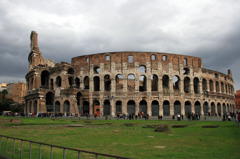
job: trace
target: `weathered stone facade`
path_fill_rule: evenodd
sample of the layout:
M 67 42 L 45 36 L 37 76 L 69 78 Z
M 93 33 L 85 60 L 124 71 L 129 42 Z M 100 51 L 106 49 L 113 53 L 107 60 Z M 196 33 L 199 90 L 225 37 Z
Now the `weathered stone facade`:
M 234 99 L 234 86 L 231 70 L 226 74 L 203 68 L 202 62 L 201 58 L 182 55 L 152 52 L 110 52 L 76 57 L 72 58 L 71 64 L 67 63 L 56 63 L 50 60 L 44 59 L 38 47 L 37 40 L 37 33 L 32 31 L 31 38 L 31 51 L 29 55 L 29 71 L 26 76 L 27 84 L 27 93 L 25 97 L 26 104 L 25 111 L 27 113 L 31 112 L 35 114 L 40 113 L 52 112 L 57 113 L 66 113 L 98 115 L 108 115 L 115 116 L 117 113 L 134 114 L 141 112 L 147 113 L 151 116 L 184 114 L 193 112 L 203 114 L 208 112 L 222 114 L 226 112 L 234 111 L 235 100 Z

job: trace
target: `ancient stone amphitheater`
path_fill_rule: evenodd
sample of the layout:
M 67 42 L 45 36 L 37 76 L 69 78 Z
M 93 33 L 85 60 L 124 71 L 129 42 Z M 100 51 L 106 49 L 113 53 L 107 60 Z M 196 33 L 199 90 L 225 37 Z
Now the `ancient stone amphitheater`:
M 38 47 L 37 34 L 34 30 L 31 34 L 31 51 L 28 58 L 29 64 L 29 71 L 26 76 L 27 84 L 27 93 L 25 97 L 25 113 L 58 113 L 78 115 L 95 115 L 100 116 L 109 115 L 114 116 L 117 114 L 133 114 L 144 113 L 152 116 L 156 116 L 160 115 L 167 116 L 179 114 L 196 113 L 203 115 L 209 112 L 214 115 L 234 111 L 235 102 L 234 99 L 234 85 L 230 69 L 227 74 L 203 68 L 202 62 L 201 58 L 183 55 L 153 52 L 110 52 L 81 56 L 72 58 L 71 64 L 63 62 L 59 63 L 44 58 Z

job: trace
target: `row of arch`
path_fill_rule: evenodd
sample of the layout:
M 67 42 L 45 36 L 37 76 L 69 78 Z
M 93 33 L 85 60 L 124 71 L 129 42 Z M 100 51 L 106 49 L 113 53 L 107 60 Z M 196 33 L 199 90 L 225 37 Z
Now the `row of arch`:
M 198 114 L 207 114 L 208 112 L 212 114 L 224 114 L 228 112 L 233 112 L 234 105 L 228 104 L 223 103 L 223 104 L 219 103 L 215 104 L 214 102 L 209 103 L 204 101 L 203 105 L 198 101 L 194 102 L 193 104 L 189 101 L 185 101 L 184 105 L 179 100 L 176 100 L 171 107 L 169 100 L 164 100 L 160 107 L 160 103 L 156 100 L 151 101 L 151 116 L 157 116 L 161 114 L 165 116 L 181 114 L 197 113 Z M 67 100 L 64 101 L 61 110 L 61 105 L 59 101 L 54 101 L 53 93 L 49 92 L 46 96 L 46 108 L 47 112 L 62 113 L 71 113 L 70 102 Z M 148 104 L 146 100 L 141 100 L 138 105 L 134 100 L 129 100 L 126 105 L 127 109 L 126 113 L 131 114 L 142 113 L 147 114 L 149 108 Z M 81 95 L 80 92 L 77 96 L 77 100 L 78 112 L 76 113 L 83 114 L 94 114 L 94 112 L 90 112 L 90 103 L 87 101 L 80 102 Z M 105 100 L 103 103 L 103 112 L 101 112 L 101 115 L 111 115 L 112 110 L 111 105 L 109 100 Z M 38 104 L 36 100 L 34 102 L 30 101 L 26 110 L 31 113 L 37 114 L 38 109 L 37 108 Z M 119 114 L 123 113 L 123 104 L 120 100 L 115 102 L 115 114 Z M 95 104 L 100 105 L 100 103 L 98 100 L 94 100 L 92 105 L 94 108 Z M 139 107 L 137 110 L 137 104 Z M 135 111 L 138 110 L 138 112 Z
M 212 79 L 211 78 L 208 82 L 204 77 L 202 80 L 202 89 L 204 92 L 207 91 L 214 92 L 212 91 L 219 92 L 233 94 L 234 90 L 232 85 L 221 82 L 215 81 L 215 85 Z M 155 74 L 153 74 L 149 79 L 144 75 L 140 75 L 138 79 L 139 83 L 139 87 L 138 90 L 141 91 L 147 91 L 147 80 L 151 80 L 151 91 L 159 91 L 159 77 Z M 54 84 L 52 79 L 51 78 L 49 82 L 50 74 L 47 70 L 43 70 L 41 74 L 41 87 L 43 88 L 47 88 L 54 89 L 54 86 L 59 87 L 63 86 L 62 85 L 62 80 L 61 76 L 57 76 Z M 80 87 L 80 82 L 81 84 L 80 78 L 76 77 L 74 81 L 74 79 L 73 73 L 74 75 L 74 71 L 71 67 L 68 71 L 69 76 L 68 77 L 68 83 L 69 87 L 81 88 Z M 127 87 L 129 91 L 134 91 L 135 89 L 135 83 L 136 79 L 134 75 L 135 74 L 128 74 L 127 77 Z M 123 88 L 123 82 L 124 78 L 122 74 L 117 74 L 115 77 L 115 86 L 117 91 L 121 91 Z M 181 88 L 181 80 L 179 76 L 175 75 L 172 79 L 173 89 L 175 91 L 179 91 Z M 190 86 L 191 82 L 191 80 L 187 75 L 183 80 L 183 89 L 185 93 L 189 93 L 191 90 Z M 110 75 L 109 76 L 108 74 L 104 76 L 104 91 L 111 91 L 111 87 L 112 87 Z M 196 78 L 193 78 L 193 90 L 196 94 L 200 93 L 200 81 L 198 77 L 194 77 Z M 170 87 L 170 79 L 168 75 L 163 75 L 162 78 L 162 88 L 165 89 L 169 89 Z M 100 77 L 98 76 L 93 76 L 94 91 L 100 91 Z M 85 76 L 83 80 L 84 88 L 85 89 L 89 89 L 89 83 L 90 81 L 89 76 Z M 32 80 L 27 80 L 28 82 L 28 88 L 33 88 L 33 78 L 30 79 Z M 188 71 L 187 69 L 186 72 Z

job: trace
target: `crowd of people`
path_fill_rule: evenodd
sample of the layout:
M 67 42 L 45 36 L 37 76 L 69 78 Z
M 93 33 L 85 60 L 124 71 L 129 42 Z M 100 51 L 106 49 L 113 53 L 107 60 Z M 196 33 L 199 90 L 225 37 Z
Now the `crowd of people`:
M 75 117 L 79 117 L 84 116 L 88 118 L 91 116 L 87 113 L 83 114 L 73 113 L 36 113 L 38 114 L 30 113 L 26 114 L 22 113 L 15 113 L 8 111 L 4 111 L 6 112 L 0 112 L 0 116 L 13 116 L 32 117 Z M 116 113 L 118 114 L 114 117 L 118 120 L 118 119 L 129 120 L 135 120 L 142 119 L 146 120 L 150 119 L 149 114 L 143 112 L 141 113 L 139 112 L 138 114 L 130 113 L 132 114 L 124 113 Z M 221 117 L 222 115 L 222 121 L 239 121 L 240 123 L 240 110 L 239 112 L 237 111 L 236 113 L 232 112 L 228 113 L 224 113 L 223 115 L 215 113 L 216 114 L 212 114 L 209 112 L 206 114 L 204 114 L 204 119 L 206 120 L 207 117 L 214 117 L 212 116 L 218 117 L 216 116 Z M 198 113 L 192 113 L 188 112 L 185 116 L 187 120 L 199 120 L 201 119 L 201 115 Z M 182 114 L 172 115 L 172 119 L 175 120 L 175 118 L 179 121 L 184 120 L 184 115 Z M 164 117 L 162 115 L 158 115 L 158 120 L 163 120 Z M 106 121 L 110 116 L 106 115 L 105 117 Z M 94 117 L 96 119 L 99 117 L 95 114 Z

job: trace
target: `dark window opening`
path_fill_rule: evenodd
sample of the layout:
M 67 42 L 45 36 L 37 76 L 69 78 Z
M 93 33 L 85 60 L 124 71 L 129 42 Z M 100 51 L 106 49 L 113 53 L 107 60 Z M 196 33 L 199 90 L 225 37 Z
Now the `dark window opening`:
M 147 87 L 147 80 L 146 76 L 143 76 L 143 75 L 139 77 L 139 91 L 146 91 Z
M 68 74 L 74 75 L 74 70 L 71 68 L 68 69 Z
M 61 77 L 59 75 L 56 79 L 56 85 L 57 87 L 61 87 Z
M 185 77 L 184 80 L 184 92 L 186 93 L 190 93 L 190 78 L 189 77 Z
M 163 89 L 169 89 L 169 77 L 170 76 L 164 75 L 162 79 L 162 83 Z
M 154 75 L 151 76 L 151 83 L 152 81 L 151 85 L 152 91 L 158 91 L 158 76 L 154 74 Z
M 104 78 L 104 83 L 105 91 L 111 91 L 111 82 L 110 75 L 105 75 Z
M 93 83 L 94 81 L 94 91 L 100 91 L 100 78 L 97 76 L 95 76 L 94 79 Z
M 94 68 L 94 73 L 96 74 L 100 74 L 101 71 L 99 67 L 97 66 L 95 67 Z
M 184 68 L 183 73 L 183 75 L 189 75 L 190 71 L 188 68 Z
M 76 88 L 80 88 L 80 79 L 78 78 L 76 78 L 75 81 Z
M 87 75 L 84 79 L 84 87 L 85 91 L 87 89 L 89 89 L 89 77 Z

